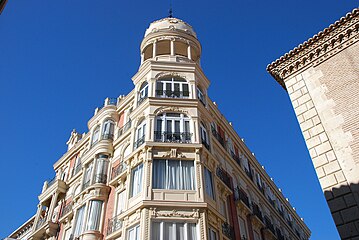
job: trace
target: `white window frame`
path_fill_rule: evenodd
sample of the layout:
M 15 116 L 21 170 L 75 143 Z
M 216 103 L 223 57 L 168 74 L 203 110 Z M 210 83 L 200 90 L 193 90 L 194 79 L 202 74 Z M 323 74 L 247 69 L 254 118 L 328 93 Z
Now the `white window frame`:
M 167 77 L 160 79 L 159 78 L 156 82 L 156 97 L 171 98 L 189 98 L 190 94 L 190 86 L 188 82 L 184 79 L 182 78 L 171 76 L 172 77 Z M 179 97 L 172 93 L 176 92 L 175 89 L 175 84 L 178 84 L 179 90 L 178 88 L 179 93 Z M 188 92 L 187 93 L 188 96 L 184 96 L 184 85 L 187 85 Z M 162 83 L 162 90 L 158 89 L 158 83 Z M 161 95 L 158 91 L 162 91 Z M 171 89 L 166 89 L 169 87 Z M 171 93 L 170 97 L 169 93 Z
M 165 136 L 167 135 L 162 133 L 173 134 L 180 134 L 179 136 L 180 140 L 189 141 L 191 141 L 191 123 L 190 119 L 186 114 L 180 113 L 164 113 L 162 114 L 157 116 L 155 122 L 155 130 L 157 133 L 161 133 L 160 137 L 161 135 L 161 140 L 158 135 L 155 135 L 156 140 L 166 141 L 169 135 Z M 176 131 L 176 124 L 179 120 L 179 132 Z M 168 129 L 168 123 L 172 124 L 170 125 L 172 129 Z M 159 120 L 161 121 L 161 125 L 159 127 Z M 182 133 L 186 134 L 184 135 L 186 136 L 181 136 Z M 176 114 L 178 116 L 173 116 Z
M 140 236 L 141 234 L 140 230 L 140 226 L 139 224 L 137 225 L 132 227 L 127 230 L 127 240 L 140 240 Z M 130 235 L 133 230 L 135 234 L 134 238 L 129 238 L 132 236 Z
M 204 182 L 205 188 L 205 192 L 211 199 L 215 200 L 216 198 L 215 190 L 214 188 L 214 184 L 213 173 L 206 167 L 204 167 L 204 178 L 205 184 Z M 210 187 L 211 192 L 208 192 L 208 187 Z M 207 179 L 207 174 L 210 178 L 211 179 Z M 208 172 L 206 175 L 206 171 Z M 208 183 L 206 182 L 209 181 Z
M 93 132 L 92 135 L 91 145 L 93 145 L 100 141 L 100 127 L 99 125 L 95 127 Z
M 143 182 L 142 184 L 143 178 L 143 163 L 142 163 L 138 165 L 131 170 L 131 179 L 130 194 L 130 198 L 134 197 L 138 195 L 142 192 Z M 137 179 L 135 179 L 136 175 L 135 176 L 137 170 L 138 172 Z
M 200 133 L 202 143 L 203 141 L 209 145 L 209 142 L 208 133 L 206 129 L 202 123 L 201 122 L 200 129 Z
M 146 131 L 146 120 L 143 120 L 137 127 L 135 133 L 135 145 L 134 147 L 135 149 L 142 145 L 143 144 L 138 144 L 138 140 L 143 138 L 143 142 L 145 141 Z
M 147 81 L 142 83 L 138 93 L 138 97 L 137 102 L 140 103 L 145 99 L 148 97 L 148 83 Z
M 152 225 L 152 231 L 154 231 L 154 223 L 159 223 L 160 230 L 159 234 L 160 238 L 159 240 L 176 240 L 177 238 L 176 234 L 177 232 L 177 224 L 183 224 L 184 226 L 184 238 L 180 240 L 186 240 L 190 239 L 188 237 L 190 229 L 189 228 L 189 224 L 194 224 L 196 229 L 195 234 L 195 236 L 192 236 L 192 239 L 197 240 L 199 240 L 198 231 L 198 224 L 194 222 L 190 222 L 172 221 L 153 221 L 151 225 Z M 168 239 L 169 238 L 165 238 L 165 224 L 171 224 L 171 222 L 174 229 L 174 230 L 172 233 L 172 237 Z M 151 240 L 153 237 L 153 232 L 151 232 Z
M 101 137 L 105 139 L 113 138 L 114 134 L 115 123 L 114 122 L 112 119 L 106 119 L 103 123 L 102 132 Z
M 205 95 L 204 94 L 198 86 L 197 89 L 197 97 L 205 106 L 206 104 Z

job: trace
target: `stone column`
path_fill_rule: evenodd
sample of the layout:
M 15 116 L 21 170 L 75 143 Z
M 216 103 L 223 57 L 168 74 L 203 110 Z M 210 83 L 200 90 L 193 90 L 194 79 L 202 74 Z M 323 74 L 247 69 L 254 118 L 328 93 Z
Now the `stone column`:
M 189 44 L 187 48 L 187 53 L 188 59 L 192 60 L 191 51 L 191 47 Z
M 171 56 L 175 56 L 175 49 L 174 40 L 171 40 L 170 43 L 170 54 Z
M 51 221 L 52 216 L 55 206 L 56 206 L 59 193 L 57 191 L 53 194 L 49 208 L 47 217 L 47 221 Z
M 153 44 L 153 50 L 152 57 L 155 58 L 156 56 L 157 51 L 156 46 L 156 42 L 158 41 L 154 41 Z

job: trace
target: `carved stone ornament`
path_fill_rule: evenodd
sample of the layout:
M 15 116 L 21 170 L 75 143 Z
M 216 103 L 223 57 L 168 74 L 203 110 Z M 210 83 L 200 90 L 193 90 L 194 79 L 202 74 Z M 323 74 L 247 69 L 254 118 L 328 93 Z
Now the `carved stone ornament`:
M 188 114 L 188 111 L 185 110 L 177 107 L 161 107 L 157 109 L 154 112 L 155 115 L 157 115 L 161 113 L 168 112 L 179 112 L 183 113 Z
M 175 209 L 174 209 L 171 211 L 157 211 L 157 209 L 155 208 L 151 208 L 151 215 L 153 218 L 162 217 L 173 217 L 190 218 L 199 218 L 200 214 L 199 213 L 199 209 L 193 209 L 193 211 L 191 212 L 179 212 Z
M 155 77 L 156 79 L 169 76 L 169 77 L 173 77 L 174 76 L 179 77 L 185 79 L 187 78 L 185 76 L 180 74 L 176 72 L 162 72 L 158 74 Z
M 167 158 L 181 158 L 179 159 L 187 158 L 185 157 L 187 156 L 182 153 L 178 151 L 176 151 L 178 150 L 174 148 L 172 149 L 164 154 L 163 153 L 162 157 Z

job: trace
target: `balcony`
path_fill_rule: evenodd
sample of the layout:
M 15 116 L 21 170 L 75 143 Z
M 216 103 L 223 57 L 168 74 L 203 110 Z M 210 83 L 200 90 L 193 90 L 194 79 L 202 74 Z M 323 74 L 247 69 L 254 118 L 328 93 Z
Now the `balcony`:
M 145 137 L 143 134 L 143 136 L 138 139 L 138 140 L 134 142 L 134 149 L 136 149 L 140 146 L 145 142 Z
M 162 142 L 179 143 L 191 143 L 191 141 L 192 133 L 186 132 L 164 132 L 156 131 L 154 132 L 155 136 L 155 141 L 158 142 Z
M 141 103 L 142 105 L 142 102 L 144 102 L 144 100 L 148 98 L 147 94 L 146 96 L 145 96 L 140 97 L 139 95 L 139 98 L 137 102 L 138 107 Z
M 64 218 L 65 220 L 65 217 L 72 216 L 73 214 L 72 207 L 73 209 L 73 203 L 72 201 L 63 206 L 60 216 L 60 220 L 61 222 Z
M 240 159 L 234 152 L 230 150 L 230 154 L 233 159 L 234 160 L 235 160 L 238 165 L 241 166 Z
M 269 240 L 270 238 L 275 239 L 275 234 L 276 234 L 274 226 L 268 216 L 264 216 L 264 222 L 266 226 L 265 231 L 267 232 L 266 235 L 268 235 Z
M 257 218 L 263 223 L 263 219 L 262 212 L 260 210 L 258 205 L 254 203 L 252 203 L 252 207 L 253 215 Z
M 234 230 L 232 226 L 231 226 L 226 222 L 225 221 L 222 225 L 222 232 L 224 236 L 231 240 L 234 240 L 235 239 L 234 234 Z
M 226 145 L 225 141 L 221 135 L 212 127 L 212 133 L 213 135 L 222 146 L 226 149 Z
M 108 236 L 111 235 L 111 237 L 115 237 L 116 233 L 120 230 L 122 229 L 123 221 L 123 220 L 119 218 L 119 215 L 116 216 L 108 220 L 107 233 Z
M 119 163 L 119 164 L 112 168 L 111 173 L 111 179 L 109 183 L 110 185 L 117 186 L 119 182 L 119 179 L 125 180 L 124 179 L 126 176 L 127 165 L 123 162 Z
M 232 189 L 231 184 L 230 178 L 227 172 L 226 171 L 219 167 L 217 167 L 216 172 L 216 174 L 229 189 Z
M 128 131 L 131 127 L 131 125 L 132 123 L 131 118 L 123 127 L 119 129 L 118 134 L 118 138 Z
M 237 186 L 235 189 L 234 195 L 235 199 L 235 201 L 241 201 L 249 210 L 250 208 L 250 206 L 249 199 L 246 193 L 241 189 Z
M 164 90 L 156 90 L 156 97 L 165 98 L 188 98 L 189 96 L 189 91 L 180 91 Z
M 202 139 L 202 143 L 205 147 L 206 149 L 210 151 L 210 146 L 206 141 Z
M 50 195 L 56 191 L 60 192 L 61 193 L 66 193 L 66 189 L 67 187 L 66 183 L 62 180 L 58 179 L 57 180 L 56 177 L 51 180 L 45 181 L 42 191 L 42 192 L 39 196 L 39 198 L 40 202 L 46 200 Z
M 56 236 L 59 229 L 59 224 L 48 220 L 47 217 L 49 216 L 43 216 L 45 217 L 40 217 L 37 221 L 36 225 L 33 232 L 32 233 L 29 238 L 36 239 L 40 239 L 45 234 L 51 237 L 52 237 Z

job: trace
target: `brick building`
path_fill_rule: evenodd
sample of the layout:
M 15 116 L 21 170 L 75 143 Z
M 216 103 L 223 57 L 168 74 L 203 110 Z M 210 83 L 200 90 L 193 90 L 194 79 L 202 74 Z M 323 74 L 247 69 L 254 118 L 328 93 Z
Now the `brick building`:
M 269 65 L 267 69 L 280 85 L 288 92 L 322 188 L 338 230 L 342 239 L 359 239 L 359 233 L 359 185 L 359 78 L 359 9 L 354 9 L 353 11 L 310 39 Z
M 55 178 L 45 182 L 39 198 L 38 210 L 34 218 L 11 234 L 9 238 L 38 240 L 53 239 L 67 240 L 82 239 L 87 240 L 108 239 L 135 240 L 142 239 L 163 240 L 167 239 L 248 240 L 308 240 L 310 231 L 244 143 L 208 96 L 207 91 L 210 83 L 200 67 L 201 46 L 192 27 L 178 18 L 164 18 L 150 24 L 141 43 L 141 66 L 132 79 L 135 88 L 125 96 L 106 99 L 102 108 L 97 108 L 93 116 L 88 122 L 88 132 L 83 134 L 73 131 L 67 143 L 68 151 L 54 164 Z

